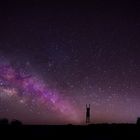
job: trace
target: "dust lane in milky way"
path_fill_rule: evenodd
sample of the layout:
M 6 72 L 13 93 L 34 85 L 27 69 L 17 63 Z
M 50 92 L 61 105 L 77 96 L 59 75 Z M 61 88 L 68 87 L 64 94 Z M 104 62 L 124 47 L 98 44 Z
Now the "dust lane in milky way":
M 26 98 L 32 98 L 36 101 L 35 104 L 38 104 L 46 107 L 46 109 L 49 103 L 51 105 L 51 109 L 57 112 L 64 117 L 67 121 L 78 122 L 79 122 L 78 111 L 68 100 L 68 98 L 60 97 L 63 95 L 60 95 L 57 91 L 53 91 L 53 90 L 48 88 L 42 80 L 34 76 L 30 76 L 26 74 L 20 74 L 20 71 L 15 70 L 10 64 L 8 65 L 0 65 L 0 73 L 1 81 L 4 81 L 8 83 L 11 87 L 5 88 L 2 84 L 1 86 L 1 90 L 0 94 L 6 94 L 10 97 L 21 96 L 21 100 L 20 98 L 19 102 L 26 104 Z M 20 92 L 22 93 L 19 93 Z M 2 95 L 1 96 L 2 98 Z

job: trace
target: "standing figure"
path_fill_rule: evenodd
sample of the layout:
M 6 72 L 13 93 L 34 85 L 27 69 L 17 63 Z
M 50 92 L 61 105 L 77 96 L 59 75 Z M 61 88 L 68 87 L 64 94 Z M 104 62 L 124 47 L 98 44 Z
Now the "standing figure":
M 86 104 L 86 122 L 87 124 L 90 123 L 90 103 L 89 106 Z

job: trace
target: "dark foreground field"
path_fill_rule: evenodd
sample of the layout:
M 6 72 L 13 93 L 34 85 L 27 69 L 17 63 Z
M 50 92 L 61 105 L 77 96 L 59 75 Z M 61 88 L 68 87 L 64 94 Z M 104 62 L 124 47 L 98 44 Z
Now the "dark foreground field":
M 111 124 L 113 125 L 101 124 L 103 125 L 98 124 L 98 125 L 79 126 L 71 125 L 46 125 L 42 126 L 38 125 L 18 125 L 20 126 L 12 125 L 1 125 L 0 128 L 0 140 L 8 138 L 21 139 L 21 138 L 26 139 L 32 138 L 35 139 L 41 139 L 39 140 L 46 139 L 65 139 L 65 140 L 69 139 L 73 139 L 98 140 L 107 140 L 132 139 L 132 140 L 136 139 L 140 139 L 140 127 L 139 125 L 131 124 Z

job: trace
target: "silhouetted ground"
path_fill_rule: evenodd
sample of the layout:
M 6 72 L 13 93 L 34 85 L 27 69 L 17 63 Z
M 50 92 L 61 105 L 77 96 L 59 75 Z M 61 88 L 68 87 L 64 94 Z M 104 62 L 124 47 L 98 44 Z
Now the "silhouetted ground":
M 27 139 L 31 138 L 34 139 L 41 139 L 39 140 L 46 139 L 66 139 L 64 140 L 71 139 L 76 139 L 95 140 L 117 140 L 124 139 L 124 140 L 128 139 L 132 139 L 132 140 L 136 139 L 140 139 L 140 125 L 130 124 L 114 124 L 110 125 L 106 124 L 100 124 L 94 125 L 96 124 L 92 125 L 85 126 L 65 125 L 43 125 L 45 126 L 37 125 L 0 125 L 0 140 L 1 138 L 5 139 L 7 138 L 22 139 L 20 138 Z

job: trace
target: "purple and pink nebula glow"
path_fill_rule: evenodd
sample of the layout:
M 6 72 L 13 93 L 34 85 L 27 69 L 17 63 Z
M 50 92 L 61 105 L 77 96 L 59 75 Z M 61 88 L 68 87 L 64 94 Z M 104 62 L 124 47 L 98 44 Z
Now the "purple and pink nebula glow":
M 20 71 L 15 70 L 10 64 L 8 65 L 0 65 L 0 69 L 1 85 L 0 89 L 1 93 L 1 99 L 5 93 L 8 97 L 9 98 L 20 97 L 20 98 L 19 102 L 22 103 L 27 104 L 27 100 L 29 99 L 31 101 L 35 101 L 35 104 L 43 106 L 47 108 L 48 104 L 50 104 L 52 110 L 53 110 L 61 115 L 68 121 L 74 122 L 77 123 L 79 122 L 78 111 L 70 102 L 59 94 L 59 92 L 53 90 L 48 88 L 44 81 L 35 76 L 30 76 L 22 74 L 22 76 L 20 72 Z M 3 81 L 4 81 L 9 84 L 8 85 L 7 87 L 3 86 Z

